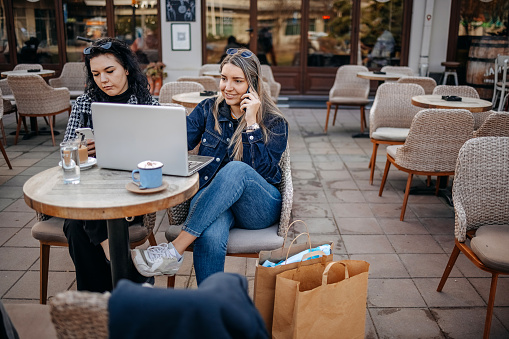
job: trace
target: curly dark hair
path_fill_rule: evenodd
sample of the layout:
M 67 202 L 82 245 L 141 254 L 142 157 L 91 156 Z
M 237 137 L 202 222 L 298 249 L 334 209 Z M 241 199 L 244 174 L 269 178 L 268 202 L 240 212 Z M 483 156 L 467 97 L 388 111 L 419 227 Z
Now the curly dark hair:
M 137 97 L 139 104 L 151 104 L 152 100 L 149 90 L 149 86 L 146 75 L 141 70 L 136 56 L 125 42 L 114 38 L 107 37 L 96 40 L 88 50 L 90 54 L 84 54 L 85 63 L 87 76 L 85 92 L 95 101 L 107 101 L 108 95 L 99 88 L 95 82 L 91 71 L 90 60 L 95 57 L 100 55 L 109 54 L 113 56 L 128 72 L 127 76 L 129 87 L 133 94 Z M 111 47 L 107 48 L 101 47 L 111 41 Z

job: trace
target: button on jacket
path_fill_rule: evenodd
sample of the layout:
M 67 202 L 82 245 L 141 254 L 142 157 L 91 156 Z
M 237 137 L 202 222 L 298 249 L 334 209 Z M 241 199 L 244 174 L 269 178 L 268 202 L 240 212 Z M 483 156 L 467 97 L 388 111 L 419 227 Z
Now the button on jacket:
M 233 161 L 233 146 L 229 147 L 230 141 L 234 133 L 234 124 L 221 113 L 223 111 L 230 115 L 230 106 L 223 101 L 220 105 L 220 112 L 218 119 L 221 130 L 221 134 L 214 129 L 215 121 L 212 111 L 215 103 L 215 97 L 201 102 L 187 118 L 188 149 L 192 151 L 200 142 L 199 155 L 211 156 L 216 159 L 199 171 L 201 188 L 208 184 L 223 164 L 224 156 Z M 286 148 L 288 136 L 288 124 L 282 117 L 271 114 L 267 114 L 264 119 L 264 123 L 268 130 L 268 142 L 264 143 L 264 136 L 261 129 L 242 133 L 243 151 L 243 162 L 250 165 L 270 184 L 278 184 L 281 179 L 281 171 L 279 164 L 282 154 Z

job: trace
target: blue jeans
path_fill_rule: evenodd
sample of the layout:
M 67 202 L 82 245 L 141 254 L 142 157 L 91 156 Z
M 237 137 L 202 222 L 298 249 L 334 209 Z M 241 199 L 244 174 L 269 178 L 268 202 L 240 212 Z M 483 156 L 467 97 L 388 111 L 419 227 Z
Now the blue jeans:
M 194 243 L 193 257 L 197 281 L 198 285 L 206 278 L 214 273 L 224 271 L 224 265 L 230 228 L 236 227 L 253 230 L 266 228 L 278 222 L 281 211 L 281 195 L 277 188 L 270 184 L 251 167 L 240 161 L 232 161 L 220 169 L 209 185 L 199 191 L 193 198 L 191 202 L 188 216 L 183 226 L 183 230 L 197 237 Z

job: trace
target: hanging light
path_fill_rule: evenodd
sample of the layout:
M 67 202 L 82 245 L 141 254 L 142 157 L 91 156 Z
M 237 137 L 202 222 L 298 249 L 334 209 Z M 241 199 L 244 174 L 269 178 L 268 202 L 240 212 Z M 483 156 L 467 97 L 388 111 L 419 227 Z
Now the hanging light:
M 382 3 L 388 2 L 390 0 L 376 0 L 377 2 Z
M 28 0 L 26 1 L 33 3 L 38 2 L 41 0 Z
M 483 2 L 490 2 L 494 0 L 492 0 L 480 0 Z

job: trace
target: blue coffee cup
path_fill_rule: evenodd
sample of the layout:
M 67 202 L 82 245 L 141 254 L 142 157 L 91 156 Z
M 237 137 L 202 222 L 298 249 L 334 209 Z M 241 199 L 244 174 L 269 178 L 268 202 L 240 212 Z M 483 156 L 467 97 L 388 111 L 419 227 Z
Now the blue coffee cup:
M 160 187 L 162 184 L 162 170 L 163 164 L 158 161 L 152 161 L 151 160 L 140 162 L 137 166 L 138 168 L 132 171 L 132 179 L 135 184 L 141 189 L 148 189 Z M 140 174 L 139 175 L 139 179 L 134 178 L 136 173 Z

